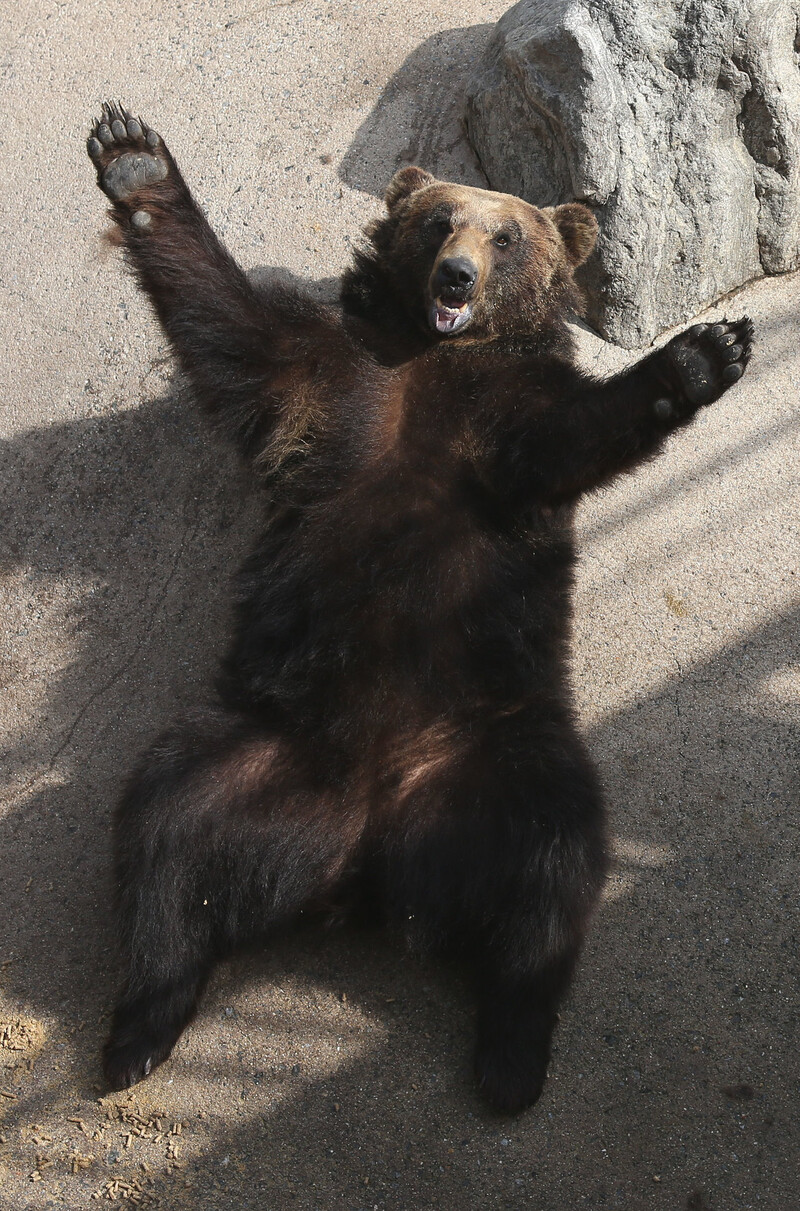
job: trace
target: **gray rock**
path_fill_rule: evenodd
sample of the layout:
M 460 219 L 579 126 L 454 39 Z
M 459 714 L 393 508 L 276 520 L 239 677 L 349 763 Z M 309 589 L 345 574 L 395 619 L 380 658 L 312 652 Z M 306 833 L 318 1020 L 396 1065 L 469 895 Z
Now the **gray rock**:
M 600 245 L 583 278 L 590 300 L 589 319 L 610 339 L 632 349 L 649 343 L 659 332 L 681 322 L 751 279 L 799 267 L 800 259 L 800 18 L 796 0 L 522 0 L 501 19 L 467 91 L 467 129 L 493 188 L 548 206 L 576 198 L 594 206 L 601 226 Z

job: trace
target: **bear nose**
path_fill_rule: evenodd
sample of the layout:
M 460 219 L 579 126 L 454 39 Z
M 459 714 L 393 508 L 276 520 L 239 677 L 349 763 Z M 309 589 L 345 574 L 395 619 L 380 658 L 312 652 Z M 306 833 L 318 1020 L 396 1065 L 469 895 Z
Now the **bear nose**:
M 450 257 L 442 260 L 439 264 L 436 271 L 433 284 L 435 295 L 443 289 L 457 290 L 465 293 L 473 288 L 476 282 L 478 274 L 477 266 L 467 257 Z

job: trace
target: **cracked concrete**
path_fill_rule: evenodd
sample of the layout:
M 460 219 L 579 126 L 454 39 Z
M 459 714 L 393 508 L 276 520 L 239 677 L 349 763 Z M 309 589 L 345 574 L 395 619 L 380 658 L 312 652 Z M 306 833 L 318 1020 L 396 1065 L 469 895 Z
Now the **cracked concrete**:
M 797 987 L 798 533 L 800 494 L 796 275 L 763 282 L 726 302 L 728 314 L 751 313 L 759 341 L 747 379 L 672 443 L 662 459 L 586 503 L 580 514 L 583 556 L 577 589 L 575 680 L 582 725 L 607 787 L 618 862 L 561 1025 L 551 1079 L 539 1107 L 515 1121 L 488 1116 L 470 1086 L 470 999 L 456 972 L 416 965 L 378 938 L 304 931 L 221 968 L 173 1059 L 130 1096 L 102 1097 L 97 1055 L 119 977 L 109 910 L 109 816 L 122 777 L 146 741 L 206 689 L 226 629 L 228 581 L 254 530 L 258 508 L 234 459 L 208 437 L 167 360 L 163 338 L 115 254 L 100 242 L 104 206 L 82 143 L 100 99 L 119 96 L 163 131 L 218 230 L 249 271 L 277 266 L 329 297 L 359 228 L 378 209 L 377 193 L 401 159 L 414 157 L 444 177 L 482 184 L 458 125 L 465 76 L 503 6 L 470 0 L 457 11 L 436 1 L 416 10 L 318 0 L 260 6 L 232 0 L 137 6 L 31 0 L 6 16 L 0 100 L 4 172 L 0 190 L 0 339 L 4 353 L 0 559 L 3 776 L 0 971 L 0 1208 L 84 1210 L 140 1194 L 162 1208 L 387 1211 L 587 1208 L 787 1211 L 797 1205 L 798 1131 Z M 585 358 L 600 368 L 621 364 L 622 354 L 584 333 Z

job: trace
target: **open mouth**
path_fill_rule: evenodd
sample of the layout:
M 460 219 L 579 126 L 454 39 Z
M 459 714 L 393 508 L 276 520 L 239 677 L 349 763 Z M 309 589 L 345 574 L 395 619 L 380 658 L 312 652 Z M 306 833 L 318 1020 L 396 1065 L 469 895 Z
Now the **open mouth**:
M 454 300 L 446 302 L 440 298 L 431 301 L 428 315 L 430 326 L 438 333 L 444 335 L 450 335 L 462 329 L 469 321 L 472 315 L 472 304 L 467 301 L 460 303 Z

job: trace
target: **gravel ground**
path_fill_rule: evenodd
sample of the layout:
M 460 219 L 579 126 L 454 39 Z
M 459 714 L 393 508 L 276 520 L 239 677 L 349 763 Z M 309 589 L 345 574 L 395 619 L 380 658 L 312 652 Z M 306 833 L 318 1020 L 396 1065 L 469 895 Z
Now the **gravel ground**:
M 211 0 L 170 5 L 28 0 L 5 13 L 0 47 L 0 345 L 3 349 L 0 707 L 4 760 L 0 869 L 0 1205 L 4 1211 L 87 1210 L 127 1198 L 135 1205 L 227 1211 L 481 1211 L 498 1208 L 723 1211 L 800 1209 L 797 922 L 798 524 L 800 497 L 796 275 L 757 284 L 725 303 L 729 315 L 752 314 L 759 344 L 746 380 L 677 439 L 660 461 L 585 504 L 580 517 L 584 553 L 577 594 L 575 681 L 584 729 L 607 784 L 618 862 L 563 1018 L 550 1082 L 538 1107 L 515 1120 L 492 1117 L 476 1099 L 469 1076 L 471 1012 L 458 972 L 414 963 L 379 936 L 307 931 L 222 967 L 171 1061 L 131 1094 L 103 1097 L 97 1054 L 120 975 L 108 907 L 109 817 L 121 776 L 146 741 L 204 690 L 226 627 L 227 581 L 253 534 L 257 507 L 234 460 L 205 434 L 167 360 L 164 340 L 115 254 L 101 243 L 103 204 L 82 144 L 101 99 L 118 96 L 164 133 L 218 231 L 254 274 L 276 265 L 327 297 L 393 168 L 409 159 L 466 184 L 484 183 L 458 127 L 463 78 L 503 5 L 465 0 L 456 13 L 441 1 L 403 8 L 383 2 Z M 621 356 L 585 334 L 586 360 L 610 366 Z

